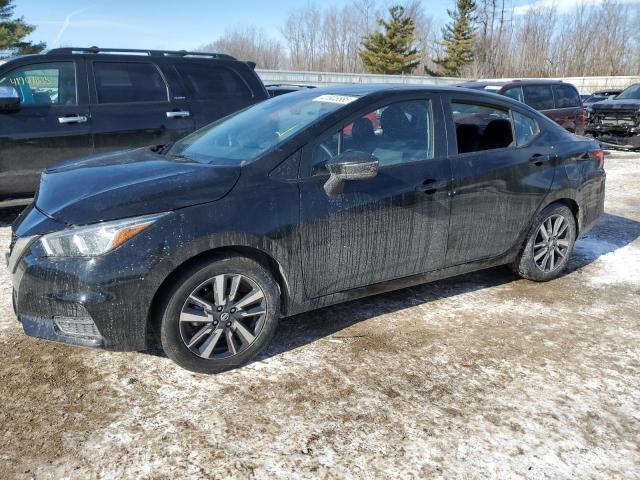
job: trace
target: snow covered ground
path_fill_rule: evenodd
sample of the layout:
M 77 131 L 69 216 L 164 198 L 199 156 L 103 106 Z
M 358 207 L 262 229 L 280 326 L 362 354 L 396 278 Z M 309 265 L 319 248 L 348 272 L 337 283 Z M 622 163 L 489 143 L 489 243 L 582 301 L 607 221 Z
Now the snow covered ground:
M 139 353 L 108 353 L 53 344 L 24 337 L 11 312 L 8 276 L 0 273 L 0 425 L 0 478 L 451 478 L 640 478 L 640 155 L 616 153 L 606 158 L 608 176 L 606 212 L 597 227 L 577 244 L 568 274 L 548 284 L 538 284 L 517 279 L 503 267 L 340 305 L 284 320 L 269 350 L 257 362 L 218 376 L 202 376 L 182 371 L 162 356 Z M 0 228 L 1 250 L 8 244 L 9 228 Z

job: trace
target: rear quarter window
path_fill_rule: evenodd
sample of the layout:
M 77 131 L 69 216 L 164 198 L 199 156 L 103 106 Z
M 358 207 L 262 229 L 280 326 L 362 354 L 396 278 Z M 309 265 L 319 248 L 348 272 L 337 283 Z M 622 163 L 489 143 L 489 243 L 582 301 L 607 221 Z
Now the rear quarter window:
M 202 100 L 224 98 L 249 98 L 253 97 L 253 93 L 241 76 L 237 72 L 230 68 L 224 66 L 201 64 L 184 64 L 175 66 L 185 83 L 188 91 L 191 97 L 196 100 Z

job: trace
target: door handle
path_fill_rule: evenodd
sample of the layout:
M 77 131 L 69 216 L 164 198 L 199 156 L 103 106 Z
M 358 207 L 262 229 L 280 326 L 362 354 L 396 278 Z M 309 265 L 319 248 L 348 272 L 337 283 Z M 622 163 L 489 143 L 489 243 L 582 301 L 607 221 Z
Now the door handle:
M 168 118 L 185 118 L 190 117 L 191 113 L 188 111 L 170 111 L 165 113 Z
M 550 155 L 534 154 L 529 160 L 529 162 L 537 166 L 540 166 L 545 163 L 550 161 L 553 157 Z
M 449 185 L 449 181 L 439 181 L 435 179 L 426 179 L 422 184 L 416 187 L 416 191 L 426 194 L 433 194 L 440 190 L 446 189 Z
M 86 123 L 88 120 L 87 116 L 83 115 L 77 115 L 73 116 L 58 117 L 59 124 L 71 124 Z

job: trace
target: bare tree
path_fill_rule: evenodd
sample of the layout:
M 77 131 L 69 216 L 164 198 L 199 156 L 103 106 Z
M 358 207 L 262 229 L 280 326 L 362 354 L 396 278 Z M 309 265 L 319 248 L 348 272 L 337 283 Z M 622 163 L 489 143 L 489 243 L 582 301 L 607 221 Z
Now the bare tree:
M 600 4 L 584 3 L 568 11 L 560 11 L 552 7 L 514 10 L 510 0 L 478 0 L 478 19 L 474 61 L 461 73 L 468 78 L 617 75 L 640 75 L 640 5 L 607 0 Z M 362 63 L 357 53 L 363 39 L 376 28 L 376 21 L 391 4 L 401 4 L 416 24 L 416 46 L 423 56 L 417 73 L 434 70 L 430 59 L 442 57 L 441 27 L 427 11 L 428 4 L 423 0 L 353 0 L 344 6 L 322 6 L 312 3 L 289 10 L 280 29 L 281 39 L 270 37 L 262 29 L 253 26 L 231 29 L 202 49 L 228 52 L 239 58 L 256 61 L 260 68 L 349 72 L 363 72 Z
M 241 59 L 255 61 L 259 68 L 270 69 L 278 69 L 283 67 L 285 62 L 284 50 L 282 44 L 278 41 L 267 36 L 263 30 L 253 26 L 227 30 L 222 36 L 213 42 L 202 47 L 198 50 L 204 51 L 227 53 Z

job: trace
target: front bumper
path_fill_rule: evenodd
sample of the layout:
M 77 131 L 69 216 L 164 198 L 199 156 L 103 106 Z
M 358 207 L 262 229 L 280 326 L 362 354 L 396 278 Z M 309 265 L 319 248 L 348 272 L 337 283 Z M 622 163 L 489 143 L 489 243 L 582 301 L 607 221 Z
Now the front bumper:
M 35 337 L 77 345 L 115 350 L 144 350 L 147 345 L 147 324 L 152 301 L 163 277 L 153 272 L 158 263 L 157 246 L 151 249 L 152 239 L 143 233 L 128 244 L 105 255 L 91 258 L 49 258 L 45 256 L 39 241 L 35 240 L 25 249 L 19 259 L 13 261 L 14 269 L 10 271 L 14 290 L 14 310 L 26 334 Z M 44 215 L 34 209 L 28 214 L 31 218 Z M 28 233 L 43 234 L 30 226 Z M 26 229 L 18 226 L 18 238 Z
M 629 126 L 620 127 L 612 126 L 605 126 L 594 124 L 589 124 L 585 134 L 594 138 L 606 147 L 626 149 L 640 149 L 640 126 L 631 127 Z

